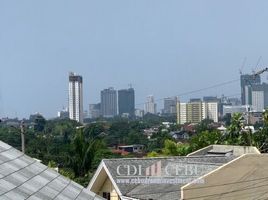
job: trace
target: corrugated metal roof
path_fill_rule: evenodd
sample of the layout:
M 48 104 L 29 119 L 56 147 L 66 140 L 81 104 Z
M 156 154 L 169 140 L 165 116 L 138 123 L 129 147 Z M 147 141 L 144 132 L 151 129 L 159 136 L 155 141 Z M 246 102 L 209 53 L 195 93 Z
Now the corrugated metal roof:
M 33 200 L 97 200 L 102 200 L 104 199 L 91 192 L 80 185 L 68 179 L 51 169 L 39 162 L 1 141 L 0 142 L 0 200 L 22 200 L 26 199 Z

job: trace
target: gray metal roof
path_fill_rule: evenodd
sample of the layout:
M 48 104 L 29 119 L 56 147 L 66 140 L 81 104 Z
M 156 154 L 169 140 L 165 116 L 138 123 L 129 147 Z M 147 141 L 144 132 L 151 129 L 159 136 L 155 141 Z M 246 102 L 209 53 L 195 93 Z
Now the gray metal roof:
M 106 166 L 122 194 L 124 196 L 140 199 L 152 199 L 171 200 L 180 199 L 181 193 L 180 188 L 190 182 L 204 175 L 230 161 L 237 157 L 230 154 L 230 156 L 214 156 L 206 157 L 208 156 L 185 157 L 175 157 L 153 158 L 131 159 L 108 159 L 103 161 Z M 122 178 L 118 174 L 118 166 L 137 166 L 141 166 L 142 171 L 142 175 L 144 175 L 144 171 L 161 160 L 161 176 L 149 177 L 152 178 L 164 179 L 167 178 L 173 178 L 184 182 L 180 183 L 172 184 L 163 183 L 137 184 L 121 183 L 117 180 Z M 169 174 L 172 176 L 166 176 L 165 172 L 167 165 L 174 173 L 176 170 L 176 174 Z M 120 174 L 126 174 L 127 168 L 121 167 L 120 170 Z M 187 168 L 194 170 L 194 174 L 186 172 Z M 124 179 L 128 178 L 126 175 Z M 131 173 L 135 171 L 132 170 Z
M 34 200 L 97 200 L 102 200 L 104 199 L 91 192 L 80 185 L 64 177 L 58 173 L 30 157 L 1 141 L 0 142 L 0 200 L 21 200 L 25 199 Z

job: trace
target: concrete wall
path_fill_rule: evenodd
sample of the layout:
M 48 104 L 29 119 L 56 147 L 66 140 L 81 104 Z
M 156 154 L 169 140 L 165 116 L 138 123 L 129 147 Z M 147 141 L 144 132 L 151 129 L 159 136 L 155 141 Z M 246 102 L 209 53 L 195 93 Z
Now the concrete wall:
M 115 189 L 112 184 L 112 183 L 108 177 L 107 178 L 99 192 L 99 195 L 102 196 L 103 192 L 109 192 L 111 197 L 111 200 L 119 200 L 118 194 L 116 193 Z
M 91 188 L 88 187 L 89 190 L 97 194 L 102 197 L 103 196 L 103 192 L 110 193 L 111 199 L 112 200 L 119 200 L 119 197 L 115 189 L 104 168 L 102 168 L 99 172 L 97 179 L 96 179 Z

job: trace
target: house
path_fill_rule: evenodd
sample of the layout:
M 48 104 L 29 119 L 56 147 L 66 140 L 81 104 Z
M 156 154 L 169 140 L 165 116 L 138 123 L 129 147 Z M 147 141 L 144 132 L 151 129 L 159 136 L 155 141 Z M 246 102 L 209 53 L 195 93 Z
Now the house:
M 212 145 L 192 153 L 185 157 L 138 158 L 114 159 L 104 159 L 99 166 L 88 187 L 89 190 L 99 195 L 111 200 L 156 200 L 199 199 L 217 199 L 226 193 L 226 198 L 220 199 L 229 199 L 228 190 L 235 191 L 240 191 L 244 186 L 250 188 L 250 183 L 254 178 L 254 174 L 258 174 L 257 179 L 253 181 L 261 187 L 264 180 L 268 181 L 268 159 L 268 155 L 261 155 L 259 151 L 254 147 L 248 147 L 221 145 Z M 267 197 L 268 185 L 266 182 L 265 190 L 254 188 L 257 193 L 252 193 L 248 198 L 244 197 L 239 199 L 256 199 L 257 195 Z M 241 182 L 241 186 L 233 184 Z M 261 175 L 267 178 L 261 180 Z M 263 169 L 262 165 L 267 166 Z M 225 190 L 222 193 L 221 189 Z M 238 199 L 238 196 L 234 196 Z
M 143 132 L 144 135 L 147 136 L 148 140 L 149 139 L 155 134 L 158 132 L 158 128 L 154 127 L 155 128 L 144 129 Z
M 64 177 L 55 171 L 42 164 L 37 160 L 30 157 L 1 141 L 0 142 L 0 200 L 22 200 L 26 199 L 33 200 L 45 200 L 49 199 L 66 200 L 103 200 L 103 198 L 90 191 L 86 189 L 80 185 Z
M 144 145 L 135 144 L 133 145 L 124 145 L 118 146 L 118 150 L 119 150 L 130 153 L 143 153 L 144 147 Z
M 190 138 L 189 134 L 188 133 L 188 132 L 181 130 L 183 131 L 173 131 L 169 133 L 170 136 L 176 140 L 179 141 L 189 140 Z

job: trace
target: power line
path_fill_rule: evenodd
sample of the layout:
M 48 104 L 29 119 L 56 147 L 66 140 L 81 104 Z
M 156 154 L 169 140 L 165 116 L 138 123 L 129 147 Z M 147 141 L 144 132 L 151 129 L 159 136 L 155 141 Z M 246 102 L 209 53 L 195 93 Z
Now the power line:
M 268 184 L 266 184 L 262 185 L 253 187 L 248 187 L 244 188 L 231 191 L 227 192 L 218 193 L 216 194 L 207 195 L 199 196 L 190 198 L 186 198 L 183 200 L 187 200 L 198 199 L 208 197 L 212 197 L 220 195 L 224 195 L 233 193 L 242 191 L 247 190 L 249 190 L 259 188 L 268 186 Z
M 268 178 L 268 177 L 264 177 L 262 178 L 254 179 L 241 181 L 237 181 L 228 183 L 218 184 L 206 186 L 199 187 L 193 188 L 185 188 L 184 191 L 193 190 L 209 188 L 222 186 L 235 185 L 233 184 L 247 183 L 257 181 L 264 180 L 265 182 Z M 136 193 L 136 194 L 134 193 L 133 195 L 142 195 L 159 194 L 164 192 L 154 192 L 152 193 Z M 181 191 L 181 189 L 176 189 L 178 190 L 173 190 L 163 191 L 166 192 L 170 192 Z
M 226 192 L 217 193 L 208 195 L 198 196 L 189 198 L 185 198 L 182 200 L 190 200 L 203 198 L 212 197 L 216 198 L 214 197 L 218 196 L 226 195 L 230 194 L 243 191 L 248 190 L 259 188 L 265 187 L 268 186 L 268 184 L 263 184 L 265 185 L 261 185 L 252 187 L 246 187 L 239 189 Z M 161 193 L 159 192 L 154 192 L 154 193 L 134 194 L 137 195 L 146 195 L 155 194 L 159 194 Z M 180 191 L 180 189 L 178 190 L 167 191 L 161 192 L 162 193 L 166 193 L 171 192 Z M 145 200 L 147 199 L 139 198 L 134 196 L 130 196 L 133 198 L 137 198 L 141 200 Z
M 226 85 L 228 85 L 239 81 L 241 79 L 236 79 L 232 80 L 224 82 L 217 84 L 207 87 L 194 90 L 186 92 L 181 93 L 173 96 L 168 96 L 171 97 L 179 97 L 188 95 L 200 92 L 207 90 L 212 89 Z M 155 100 L 155 102 L 161 101 L 165 99 L 166 97 L 164 98 L 160 98 Z M 141 105 L 142 105 L 147 102 L 143 102 L 145 103 L 140 103 L 136 104 L 136 106 Z
M 264 180 L 268 179 L 268 177 L 264 177 L 264 178 L 255 179 L 240 181 L 233 182 L 221 184 L 217 184 L 209 186 L 206 186 L 188 189 L 187 188 L 183 190 L 188 190 L 203 189 L 205 188 L 216 187 L 230 185 L 242 183 L 251 182 L 262 180 Z
M 266 191 L 260 195 L 259 196 L 257 199 L 254 200 L 261 200 L 265 194 L 266 195 L 268 192 Z M 267 198 L 266 197 L 266 199 L 267 199 Z

